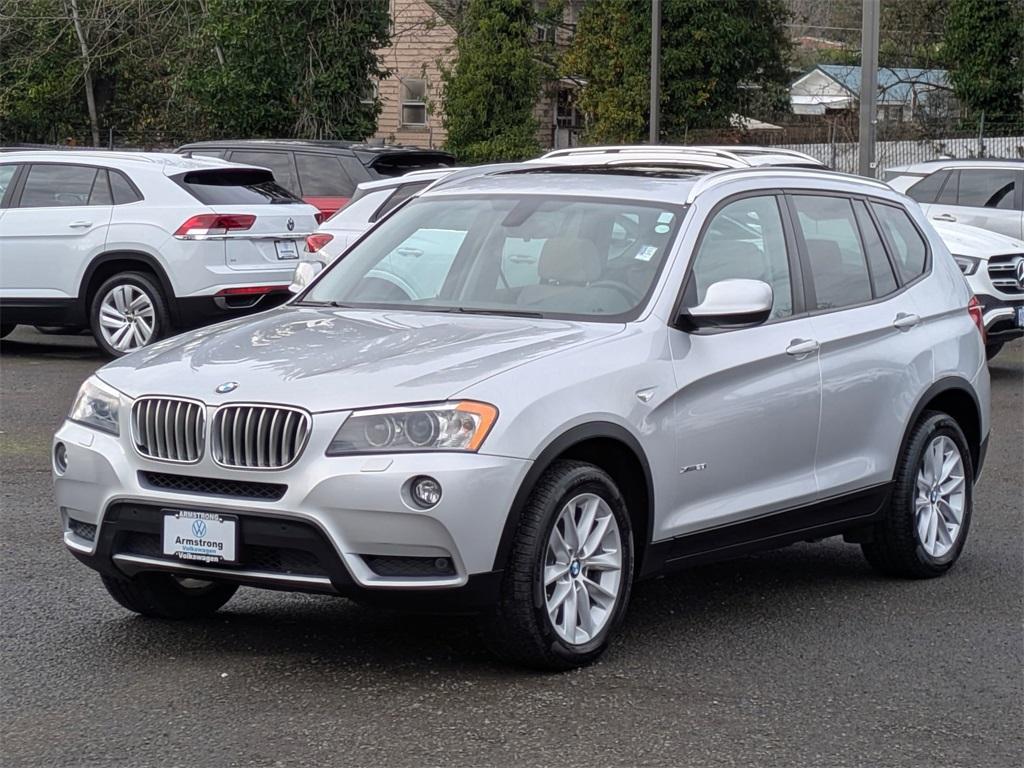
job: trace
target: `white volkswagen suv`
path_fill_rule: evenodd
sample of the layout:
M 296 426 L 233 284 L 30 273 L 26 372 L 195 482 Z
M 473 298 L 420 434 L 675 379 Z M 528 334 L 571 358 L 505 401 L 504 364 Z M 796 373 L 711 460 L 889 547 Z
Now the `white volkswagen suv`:
M 597 659 L 624 617 L 633 582 L 691 564 L 833 535 L 858 544 L 875 569 L 894 576 L 925 578 L 945 573 L 963 552 L 989 433 L 989 382 L 978 307 L 949 252 L 915 206 L 882 184 L 829 172 L 770 168 L 676 173 L 521 164 L 446 178 L 383 220 L 286 306 L 161 342 L 107 365 L 85 383 L 53 441 L 53 472 L 65 544 L 127 609 L 149 616 L 187 620 L 220 609 L 241 585 L 342 595 L 363 601 L 479 612 L 486 643 L 505 659 L 562 670 Z
M 174 154 L 89 151 L 26 151 L 0 154 L 0 336 L 6 336 L 18 323 L 91 329 L 100 347 L 111 356 L 120 356 L 179 330 L 273 306 L 289 296 L 287 289 L 305 237 L 316 228 L 316 210 L 275 183 L 270 170 L 205 158 L 188 159 Z

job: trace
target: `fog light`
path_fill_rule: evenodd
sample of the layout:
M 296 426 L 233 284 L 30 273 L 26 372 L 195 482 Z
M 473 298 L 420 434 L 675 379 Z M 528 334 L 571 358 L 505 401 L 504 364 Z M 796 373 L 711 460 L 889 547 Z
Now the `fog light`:
M 410 487 L 413 500 L 420 506 L 426 508 L 434 507 L 440 500 L 442 495 L 441 485 L 435 479 L 425 476 L 421 476 L 413 479 Z
M 63 475 L 66 470 L 68 465 L 67 458 L 67 450 L 65 444 L 62 442 L 57 442 L 54 448 L 54 466 L 58 475 Z

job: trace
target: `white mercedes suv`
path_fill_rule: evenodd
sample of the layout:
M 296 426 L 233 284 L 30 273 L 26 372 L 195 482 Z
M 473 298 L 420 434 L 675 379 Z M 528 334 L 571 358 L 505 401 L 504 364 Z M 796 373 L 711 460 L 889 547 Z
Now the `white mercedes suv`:
M 449 176 L 383 219 L 286 306 L 163 341 L 111 363 L 85 382 L 53 442 L 53 473 L 65 544 L 122 606 L 146 616 L 185 619 L 210 614 L 229 601 L 239 585 L 326 593 L 368 602 L 479 612 L 485 642 L 505 659 L 561 670 L 593 661 L 603 652 L 625 614 L 633 583 L 686 565 L 841 534 L 884 574 L 914 578 L 939 577 L 962 555 L 972 517 L 972 495 L 989 440 L 989 383 L 979 309 L 950 253 L 913 204 L 881 183 L 823 171 L 769 168 L 703 172 L 520 164 Z
M 11 152 L 0 155 L 0 338 L 21 324 L 91 329 L 101 350 L 118 357 L 177 331 L 269 307 L 284 301 L 304 237 L 316 228 L 316 210 L 276 184 L 270 170 L 207 158 L 188 159 L 174 154 L 68 150 Z

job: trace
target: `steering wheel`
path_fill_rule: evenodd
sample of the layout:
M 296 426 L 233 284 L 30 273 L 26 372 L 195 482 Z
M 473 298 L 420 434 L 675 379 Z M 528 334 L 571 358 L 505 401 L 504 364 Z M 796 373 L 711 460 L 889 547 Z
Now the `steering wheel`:
M 600 280 L 589 284 L 588 288 L 594 288 L 601 287 L 610 288 L 617 291 L 628 299 L 634 306 L 642 301 L 642 296 L 631 287 L 626 284 L 611 280 Z

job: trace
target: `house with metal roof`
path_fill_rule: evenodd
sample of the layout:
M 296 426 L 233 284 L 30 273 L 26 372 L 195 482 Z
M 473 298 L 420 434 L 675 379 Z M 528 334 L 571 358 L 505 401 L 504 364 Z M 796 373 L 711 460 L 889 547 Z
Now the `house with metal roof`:
M 939 69 L 895 68 L 881 67 L 878 72 L 877 87 L 878 120 L 882 122 L 904 122 L 924 118 L 945 117 L 956 113 L 958 108 L 952 93 L 952 86 L 948 71 Z M 861 91 L 862 71 L 860 66 L 831 65 L 822 64 L 797 79 L 790 87 L 790 100 L 793 113 L 797 115 L 825 115 L 857 110 Z

